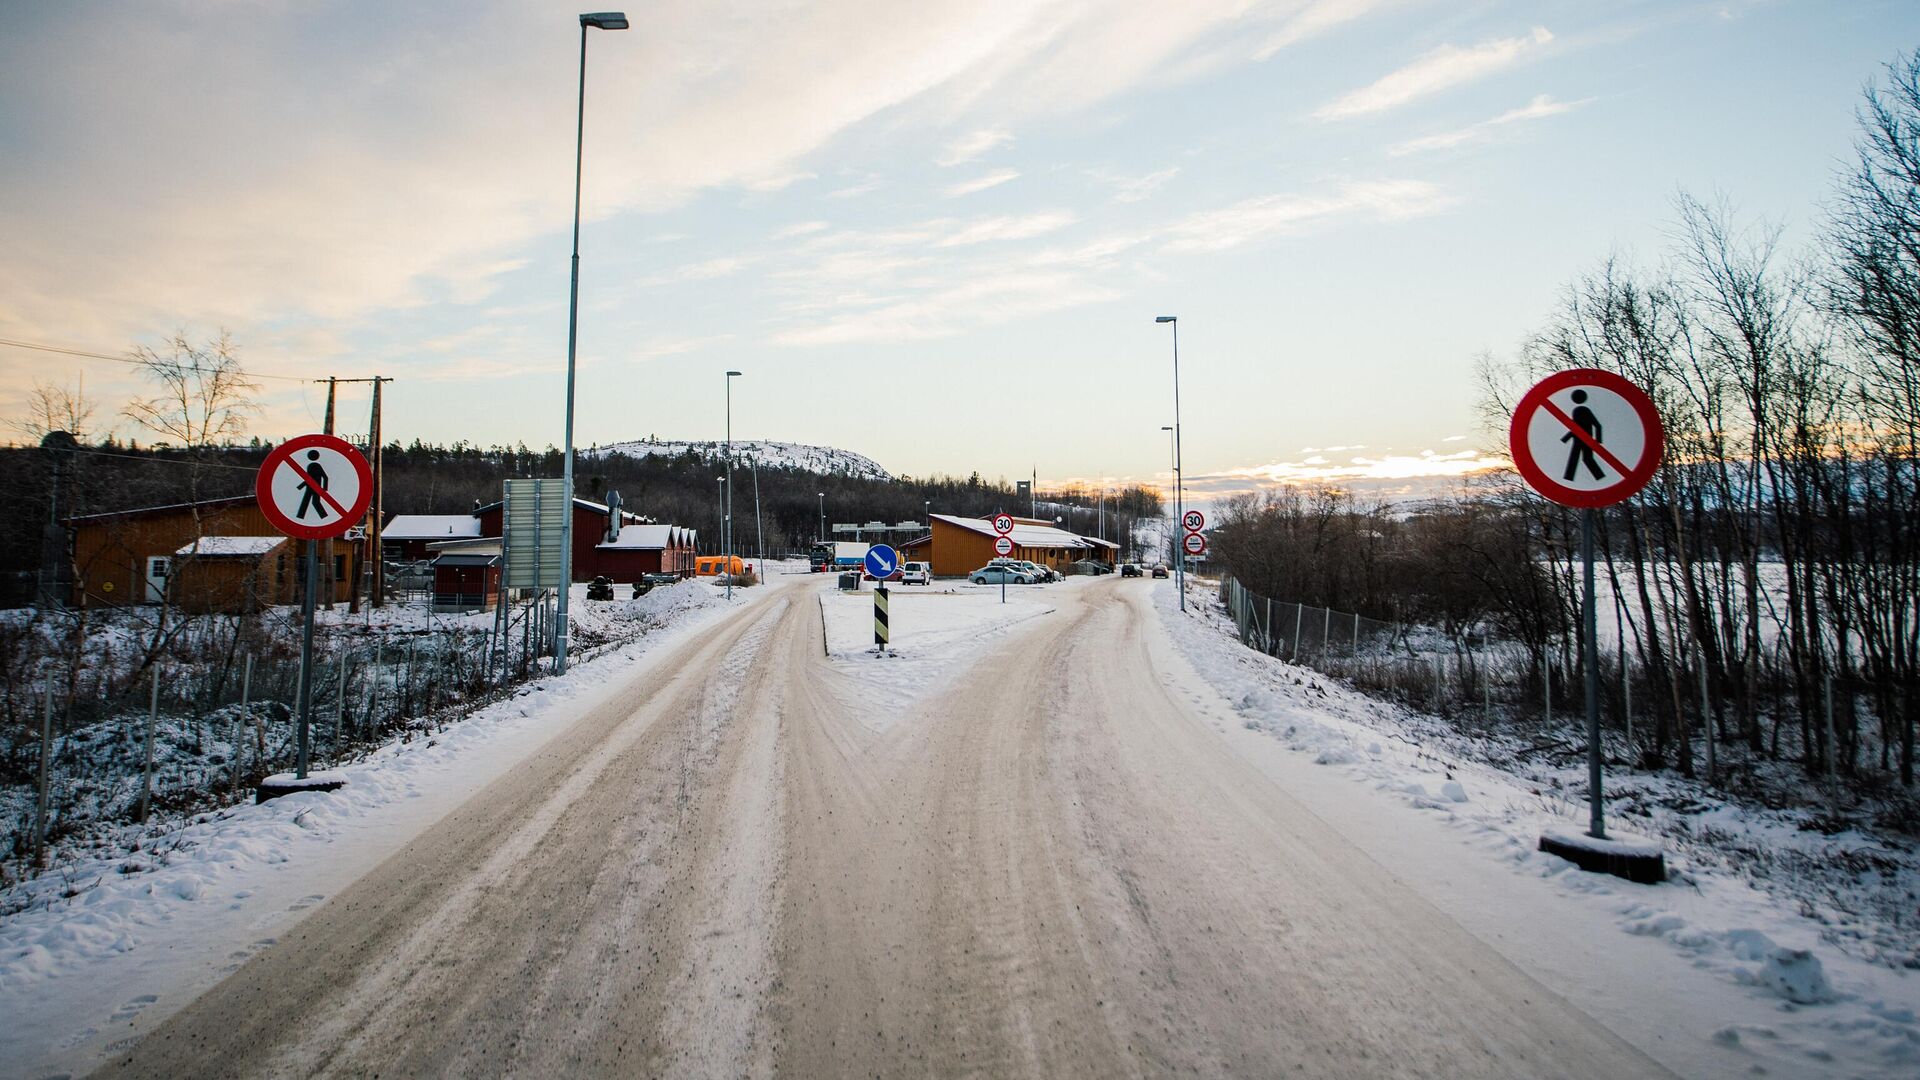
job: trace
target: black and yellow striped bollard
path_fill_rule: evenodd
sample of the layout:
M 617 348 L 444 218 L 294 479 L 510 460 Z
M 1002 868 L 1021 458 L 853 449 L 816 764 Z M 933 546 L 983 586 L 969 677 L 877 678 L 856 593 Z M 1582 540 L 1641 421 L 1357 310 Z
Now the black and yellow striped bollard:
M 884 652 L 888 646 L 890 638 L 888 605 L 889 601 L 889 594 L 884 581 L 879 581 L 876 588 L 874 606 L 874 641 L 878 651 Z

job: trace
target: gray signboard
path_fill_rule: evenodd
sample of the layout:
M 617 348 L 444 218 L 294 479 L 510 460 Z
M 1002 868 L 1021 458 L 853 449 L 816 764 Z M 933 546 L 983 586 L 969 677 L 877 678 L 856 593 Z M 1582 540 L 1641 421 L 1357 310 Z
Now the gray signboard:
M 509 589 L 534 589 L 557 588 L 561 585 L 563 531 L 569 507 L 562 480 L 558 478 L 506 480 L 503 506 L 504 586 Z

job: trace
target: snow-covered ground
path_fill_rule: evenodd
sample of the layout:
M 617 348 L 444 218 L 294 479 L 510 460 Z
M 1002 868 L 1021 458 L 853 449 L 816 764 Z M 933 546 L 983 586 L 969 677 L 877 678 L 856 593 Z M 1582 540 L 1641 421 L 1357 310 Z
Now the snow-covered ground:
M 731 444 L 736 463 L 743 465 L 750 459 L 773 468 L 796 468 L 816 473 L 880 480 L 891 479 L 891 474 L 876 462 L 861 454 L 837 448 L 762 440 L 736 440 Z M 720 459 L 726 453 L 726 443 L 721 441 L 694 441 L 645 439 L 607 444 L 582 451 L 583 456 L 620 454 L 632 457 L 659 455 L 678 456 L 690 452 L 704 459 Z
M 840 592 L 828 580 L 819 594 L 825 629 L 824 652 L 862 687 L 862 694 L 880 707 L 862 713 L 862 720 L 877 729 L 905 712 L 908 705 L 950 679 L 979 647 L 1004 636 L 1023 622 L 1055 610 L 1058 591 L 1082 587 L 1095 579 L 1076 577 L 1045 585 L 1006 586 L 1004 605 L 1001 586 L 978 586 L 963 581 L 937 580 L 928 586 L 889 586 L 889 624 L 892 642 L 884 657 L 874 647 L 874 592 L 870 581 L 857 592 Z
M 1237 749 L 1320 815 L 1476 934 L 1655 1057 L 1686 1075 L 1913 1076 L 1920 1066 L 1920 966 L 1899 944 L 1910 939 L 1920 882 L 1911 854 L 1855 875 L 1856 889 L 1836 893 L 1830 877 L 1816 891 L 1798 888 L 1796 864 L 1780 863 L 1775 879 L 1748 876 L 1739 856 L 1827 847 L 1839 862 L 1848 849 L 1900 856 L 1869 837 L 1819 837 L 1759 813 L 1703 798 L 1691 821 L 1618 815 L 1623 806 L 1647 807 L 1645 801 L 1616 796 L 1611 831 L 1661 835 L 1675 876 L 1663 886 L 1641 886 L 1587 872 L 1535 849 L 1542 830 L 1585 831 L 1584 804 L 1572 790 L 1490 766 L 1439 735 L 1445 725 L 1333 684 L 1322 674 L 1240 647 L 1212 592 L 1195 583 L 1183 616 L 1169 582 L 1154 582 L 1157 607 L 1177 649 L 1197 677 L 1192 698 Z
M 40 1075 L 65 1069 L 84 1071 L 270 944 L 306 911 L 353 881 L 621 687 L 634 661 L 699 629 L 727 611 L 723 590 L 698 580 L 609 604 L 574 603 L 584 623 L 603 631 L 622 621 L 643 621 L 655 629 L 625 643 L 588 651 L 564 679 L 540 679 L 444 730 L 391 743 L 340 769 L 348 785 L 332 795 L 306 794 L 204 814 L 147 837 L 131 851 L 104 849 L 9 891 L 10 914 L 0 928 L 0 1075 Z M 734 607 L 750 602 L 766 590 L 736 589 Z M 392 610 L 384 617 L 405 620 L 415 616 Z

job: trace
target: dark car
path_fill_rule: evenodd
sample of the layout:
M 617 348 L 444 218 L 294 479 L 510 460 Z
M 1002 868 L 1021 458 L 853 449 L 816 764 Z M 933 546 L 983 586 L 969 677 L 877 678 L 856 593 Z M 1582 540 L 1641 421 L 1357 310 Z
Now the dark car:
M 1121 574 L 1124 577 L 1142 577 L 1142 571 L 1138 564 L 1130 563 L 1122 565 Z

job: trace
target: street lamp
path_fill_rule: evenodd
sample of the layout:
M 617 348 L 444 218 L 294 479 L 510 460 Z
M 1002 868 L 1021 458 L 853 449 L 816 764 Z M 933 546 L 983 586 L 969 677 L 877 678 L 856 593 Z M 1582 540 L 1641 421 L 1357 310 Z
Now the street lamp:
M 1182 457 L 1180 447 L 1180 428 L 1177 315 L 1156 316 L 1155 323 L 1172 324 L 1175 421 L 1173 426 L 1175 497 L 1175 522 L 1183 525 L 1183 512 Z M 1183 613 L 1186 609 L 1186 598 L 1184 577 L 1185 559 L 1183 550 L 1175 550 L 1177 585 L 1180 596 L 1180 608 Z
M 723 508 L 724 523 L 725 567 L 727 576 L 726 597 L 731 600 L 733 577 L 733 562 L 731 499 L 731 474 L 733 463 L 730 422 L 730 402 L 731 380 L 743 373 L 736 370 L 727 370 L 726 374 L 726 453 L 725 498 Z
M 820 522 L 818 534 L 820 542 L 825 542 L 826 538 L 826 526 L 824 510 L 824 492 L 819 492 L 818 495 L 820 501 L 819 518 Z
M 566 671 L 569 633 L 569 601 L 572 569 L 573 471 L 575 381 L 579 276 L 579 245 L 584 127 L 584 98 L 587 31 L 589 27 L 607 30 L 626 30 L 629 24 L 623 13 L 617 12 L 583 13 L 579 17 L 581 32 L 576 140 L 576 175 L 570 286 L 563 470 L 563 488 L 566 506 L 561 528 L 561 562 L 558 600 L 554 630 L 554 670 L 557 675 Z

